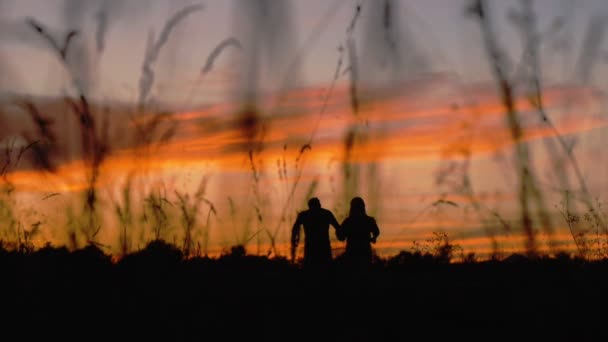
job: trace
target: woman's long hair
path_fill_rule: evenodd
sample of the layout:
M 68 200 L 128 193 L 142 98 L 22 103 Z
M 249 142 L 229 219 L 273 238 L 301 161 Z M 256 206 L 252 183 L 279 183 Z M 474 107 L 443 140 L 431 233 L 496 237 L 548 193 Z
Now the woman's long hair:
M 352 217 L 357 217 L 366 216 L 365 204 L 362 198 L 360 197 L 355 197 L 351 200 L 350 205 L 350 209 L 349 216 Z

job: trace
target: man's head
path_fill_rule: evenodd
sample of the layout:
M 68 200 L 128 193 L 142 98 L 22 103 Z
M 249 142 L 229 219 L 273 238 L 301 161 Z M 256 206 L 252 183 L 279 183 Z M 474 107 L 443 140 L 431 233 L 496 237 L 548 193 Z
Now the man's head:
M 321 204 L 319 199 L 315 197 L 314 197 L 310 199 L 309 199 L 308 203 L 309 209 L 319 209 L 321 208 Z

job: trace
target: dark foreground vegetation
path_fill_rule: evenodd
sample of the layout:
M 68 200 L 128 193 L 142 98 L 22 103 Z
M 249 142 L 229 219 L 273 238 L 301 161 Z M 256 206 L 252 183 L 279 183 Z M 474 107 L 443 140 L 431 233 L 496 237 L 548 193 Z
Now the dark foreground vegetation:
M 442 258 L 405 252 L 388 259 L 377 259 L 368 272 L 349 272 L 338 260 L 332 269 L 322 273 L 308 272 L 282 258 L 271 259 L 247 255 L 242 248 L 235 248 L 219 258 L 183 258 L 180 250 L 162 242 L 153 242 L 144 249 L 115 262 L 93 245 L 70 253 L 67 249 L 48 247 L 29 252 L 14 252 L 0 249 L 3 330 L 19 336 L 19 340 L 63 340 L 70 339 L 120 341 L 124 340 L 203 341 L 259 340 L 362 341 L 446 340 L 465 341 L 474 339 L 521 341 L 605 341 L 608 336 L 606 322 L 608 279 L 608 262 L 586 262 L 565 256 L 533 259 L 515 255 L 500 261 L 448 263 Z

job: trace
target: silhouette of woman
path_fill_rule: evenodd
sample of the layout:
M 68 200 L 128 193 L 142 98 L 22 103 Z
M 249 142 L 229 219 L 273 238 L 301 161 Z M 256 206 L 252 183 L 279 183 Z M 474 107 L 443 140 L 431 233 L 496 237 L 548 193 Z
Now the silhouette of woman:
M 351 199 L 349 216 L 343 222 L 337 234 L 340 241 L 346 240 L 346 250 L 344 256 L 346 261 L 352 266 L 360 266 L 365 267 L 371 263 L 372 251 L 371 244 L 375 242 L 380 233 L 375 219 L 366 214 L 364 199 L 358 197 Z

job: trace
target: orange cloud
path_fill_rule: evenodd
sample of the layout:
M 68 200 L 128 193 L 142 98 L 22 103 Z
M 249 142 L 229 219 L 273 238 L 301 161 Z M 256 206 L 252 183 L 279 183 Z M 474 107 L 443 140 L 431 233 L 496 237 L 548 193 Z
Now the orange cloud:
M 346 136 L 349 130 L 357 130 L 351 153 L 351 162 L 384 161 L 395 159 L 437 160 L 451 151 L 467 150 L 474 154 L 490 153 L 514 144 L 504 120 L 504 109 L 492 86 L 474 86 L 475 94 L 468 93 L 468 89 L 455 84 L 445 84 L 446 78 L 440 78 L 426 82 L 425 87 L 434 86 L 441 96 L 435 96 L 432 92 L 415 92 L 419 98 L 412 97 L 413 91 L 406 86 L 403 95 L 396 90 L 387 95 L 377 95 L 363 105 L 361 111 L 355 116 L 351 111 L 347 86 L 340 85 L 335 89 L 324 114 L 320 115 L 326 88 L 298 89 L 280 96 L 270 96 L 260 100 L 260 130 L 263 134 L 263 158 L 274 161 L 279 158 L 295 160 L 305 144 L 312 142 L 309 160 L 327 160 L 332 157 L 339 160 L 344 157 Z M 172 114 L 171 118 L 180 122 L 177 136 L 172 140 L 155 147 L 151 155 L 145 155 L 149 147 L 137 145 L 115 151 L 103 162 L 104 173 L 119 174 L 137 168 L 142 161 L 132 157 L 140 154 L 154 168 L 169 169 L 178 165 L 196 165 L 208 162 L 223 168 L 247 171 L 250 167 L 247 162 L 247 151 L 254 147 L 239 123 L 239 105 L 235 103 L 220 103 L 200 110 Z M 556 129 L 562 134 L 578 133 L 605 126 L 608 121 L 591 115 L 585 120 L 581 120 L 579 115 L 563 115 L 564 106 L 576 106 L 577 110 L 593 110 L 598 100 L 590 89 L 570 87 L 547 88 L 544 93 L 544 105 L 554 118 Z M 528 141 L 554 135 L 554 130 L 536 119 L 537 115 L 526 97 L 518 97 L 516 103 L 524 129 L 524 140 Z M 56 178 L 65 180 L 64 189 L 81 189 L 83 179 L 73 175 L 81 174 L 82 163 L 71 162 L 59 167 Z M 17 186 L 32 189 L 39 183 L 42 190 L 51 186 L 38 179 L 35 172 L 28 171 L 23 173 L 16 172 L 12 177 Z

